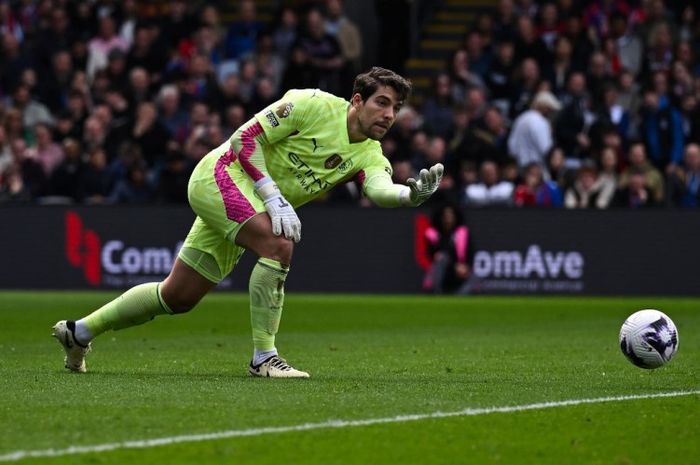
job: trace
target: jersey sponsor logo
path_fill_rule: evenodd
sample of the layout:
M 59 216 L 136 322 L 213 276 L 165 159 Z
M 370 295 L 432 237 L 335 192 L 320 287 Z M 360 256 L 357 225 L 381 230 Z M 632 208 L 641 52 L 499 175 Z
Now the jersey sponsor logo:
M 310 194 L 317 194 L 322 191 L 327 190 L 331 187 L 331 184 L 319 178 L 314 171 L 310 168 L 308 164 L 301 159 L 299 155 L 293 152 L 289 152 L 288 157 L 293 165 L 289 170 L 305 191 Z
M 346 160 L 338 167 L 338 171 L 342 174 L 346 174 L 352 169 L 353 165 L 353 164 L 352 160 Z
M 268 110 L 265 114 L 266 117 L 268 121 L 272 127 L 276 127 L 280 124 L 274 114 L 271 110 Z
M 339 154 L 334 154 L 327 158 L 324 165 L 326 169 L 331 169 L 335 168 L 342 163 L 342 159 Z
M 283 103 L 277 107 L 275 114 L 280 118 L 287 118 L 290 114 L 294 107 L 293 103 L 289 102 L 285 103 Z

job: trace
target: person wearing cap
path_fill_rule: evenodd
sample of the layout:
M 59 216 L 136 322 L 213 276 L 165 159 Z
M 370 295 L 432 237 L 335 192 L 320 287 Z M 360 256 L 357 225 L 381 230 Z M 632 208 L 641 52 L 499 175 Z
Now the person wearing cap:
M 548 118 L 562 107 L 558 99 L 549 91 L 539 91 L 535 96 L 529 109 L 516 118 L 508 142 L 508 149 L 510 154 L 517 162 L 521 169 L 532 163 L 538 163 L 544 167 L 546 155 L 553 145 L 552 126 Z

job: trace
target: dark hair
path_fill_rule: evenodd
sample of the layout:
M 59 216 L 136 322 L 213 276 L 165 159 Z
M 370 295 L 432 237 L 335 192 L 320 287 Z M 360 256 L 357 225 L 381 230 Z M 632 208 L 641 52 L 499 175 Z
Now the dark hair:
M 438 229 L 442 229 L 442 216 L 446 210 L 452 210 L 455 216 L 455 228 L 459 226 L 464 224 L 465 221 L 463 211 L 453 202 L 447 201 L 440 204 L 433 209 L 431 216 L 431 224 Z
M 411 92 L 412 86 L 411 82 L 391 70 L 379 67 L 373 67 L 368 71 L 358 75 L 355 79 L 353 87 L 353 95 L 359 93 L 364 101 L 374 94 L 380 86 L 388 86 L 393 88 L 397 93 L 401 102 L 405 102 Z

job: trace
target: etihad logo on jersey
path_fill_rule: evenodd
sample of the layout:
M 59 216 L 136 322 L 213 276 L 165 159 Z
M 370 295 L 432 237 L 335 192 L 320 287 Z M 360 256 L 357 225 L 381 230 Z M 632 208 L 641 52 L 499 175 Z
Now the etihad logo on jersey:
M 276 112 L 275 112 L 278 117 L 283 119 L 288 117 L 294 107 L 293 103 L 289 102 L 285 103 L 283 103 L 277 107 Z
M 289 170 L 297 180 L 302 188 L 308 193 L 314 195 L 330 188 L 331 184 L 319 178 L 313 170 L 294 152 L 289 152 L 288 157 L 294 166 L 289 168 Z
M 171 269 L 180 247 L 180 243 L 175 248 L 157 247 L 138 247 L 132 246 L 119 239 L 103 241 L 95 231 L 85 228 L 81 216 L 72 210 L 65 213 L 65 252 L 68 263 L 73 267 L 82 269 L 83 275 L 88 284 L 95 286 L 106 285 L 112 287 L 118 287 L 135 284 L 141 281 L 138 277 L 158 275 L 164 277 Z

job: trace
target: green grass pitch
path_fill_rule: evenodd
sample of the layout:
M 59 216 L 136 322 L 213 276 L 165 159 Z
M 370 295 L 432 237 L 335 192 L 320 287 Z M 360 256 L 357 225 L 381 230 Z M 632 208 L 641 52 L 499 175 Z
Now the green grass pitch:
M 57 319 L 79 317 L 113 297 L 114 293 L 2 292 L 0 298 L 3 323 L 0 328 L 0 463 L 121 464 L 129 463 L 214 464 L 587 464 L 624 465 L 653 463 L 700 464 L 700 394 L 509 411 L 508 407 L 558 401 L 700 390 L 700 300 L 671 298 L 542 298 L 298 295 L 288 294 L 278 344 L 281 354 L 297 367 L 311 372 L 311 380 L 274 380 L 249 378 L 246 371 L 251 352 L 247 295 L 218 293 L 207 297 L 194 312 L 179 317 L 160 317 L 148 325 L 103 335 L 94 342 L 85 376 L 63 370 L 61 349 L 49 334 Z M 625 360 L 618 347 L 618 331 L 626 316 L 641 308 L 660 308 L 674 320 L 680 333 L 680 349 L 672 363 L 657 370 L 640 370 Z M 126 449 L 118 443 L 214 433 L 229 432 L 229 438 L 201 437 L 193 441 Z M 421 415 L 503 406 L 506 411 L 408 421 L 403 415 Z M 23 454 L 52 449 L 65 456 L 31 458 Z M 65 451 L 72 446 L 87 446 L 88 453 Z M 360 421 L 386 418 L 386 423 L 365 424 Z M 331 420 L 357 421 L 361 424 L 332 424 Z

